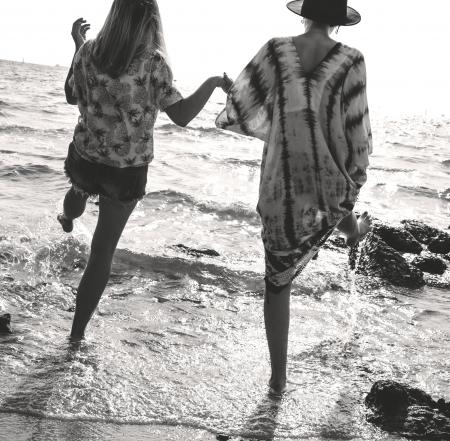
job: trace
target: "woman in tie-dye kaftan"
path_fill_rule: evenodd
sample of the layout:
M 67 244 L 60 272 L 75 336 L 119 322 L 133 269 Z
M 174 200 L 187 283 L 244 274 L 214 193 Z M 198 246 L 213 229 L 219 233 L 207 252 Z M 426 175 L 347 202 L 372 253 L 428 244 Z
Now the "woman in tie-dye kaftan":
M 229 92 L 226 107 L 216 121 L 217 127 L 261 139 L 264 143 L 258 209 L 262 222 L 262 235 L 266 258 L 266 283 L 273 289 L 281 288 L 289 284 L 315 255 L 340 221 L 352 212 L 361 187 L 366 181 L 366 169 L 369 163 L 368 157 L 372 150 L 371 133 L 366 95 L 365 62 L 361 52 L 338 42 L 311 72 L 305 73 L 293 38 L 274 38 L 266 43 L 237 79 Z

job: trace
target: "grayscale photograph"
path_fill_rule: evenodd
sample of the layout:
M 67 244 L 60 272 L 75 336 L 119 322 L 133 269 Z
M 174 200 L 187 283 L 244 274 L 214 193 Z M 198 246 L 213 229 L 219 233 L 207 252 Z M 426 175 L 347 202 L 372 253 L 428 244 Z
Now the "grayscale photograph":
M 445 0 L 109 0 L 0 0 L 0 433 L 0 441 L 450 441 L 450 3 Z

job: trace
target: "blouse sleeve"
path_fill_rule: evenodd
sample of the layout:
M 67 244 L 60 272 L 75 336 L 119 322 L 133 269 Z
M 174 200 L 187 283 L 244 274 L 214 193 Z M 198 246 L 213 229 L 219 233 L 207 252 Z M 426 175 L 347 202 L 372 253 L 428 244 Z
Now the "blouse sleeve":
M 178 102 L 182 100 L 183 97 L 176 87 L 173 84 L 173 75 L 171 70 L 166 61 L 161 57 L 159 69 L 157 71 L 157 81 L 159 89 L 159 107 L 161 111 L 165 111 L 165 109 Z
M 348 72 L 343 86 L 342 103 L 344 122 L 344 130 L 348 146 L 348 157 L 346 163 L 346 169 L 350 176 L 359 188 L 366 182 L 367 178 L 366 170 L 369 164 L 369 156 L 372 152 L 373 148 L 372 143 L 372 136 L 366 90 L 366 69 L 364 59 L 361 54 L 353 63 Z
M 265 141 L 267 140 L 271 125 L 274 103 L 275 70 L 273 61 L 275 51 L 272 40 L 263 46 L 238 77 L 230 89 L 228 95 L 225 109 L 219 115 L 216 120 L 216 126 L 221 129 L 229 130 L 237 133 L 258 138 Z

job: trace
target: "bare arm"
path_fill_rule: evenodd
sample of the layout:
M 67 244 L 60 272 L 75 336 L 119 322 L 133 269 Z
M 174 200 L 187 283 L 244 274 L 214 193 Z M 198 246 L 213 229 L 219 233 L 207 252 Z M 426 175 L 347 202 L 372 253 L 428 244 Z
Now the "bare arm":
M 75 50 L 74 59 L 76 54 L 86 40 L 86 32 L 90 29 L 90 25 L 82 18 L 78 18 L 73 24 L 72 31 L 72 37 L 75 43 Z M 65 93 L 67 102 L 72 105 L 77 105 L 77 98 L 73 94 L 72 89 L 69 84 L 69 81 L 73 74 L 73 59 L 65 83 Z
M 67 103 L 71 105 L 77 105 L 77 99 L 73 94 L 72 88 L 71 88 L 69 84 L 69 79 L 72 77 L 73 73 L 73 61 L 72 59 L 72 63 L 66 79 L 64 89 L 65 87 L 65 94 Z
M 190 96 L 166 108 L 165 111 L 171 120 L 176 124 L 182 127 L 186 127 L 200 112 L 204 107 L 210 98 L 216 88 L 221 87 L 226 93 L 231 86 L 232 82 L 225 74 L 223 77 L 210 77 Z

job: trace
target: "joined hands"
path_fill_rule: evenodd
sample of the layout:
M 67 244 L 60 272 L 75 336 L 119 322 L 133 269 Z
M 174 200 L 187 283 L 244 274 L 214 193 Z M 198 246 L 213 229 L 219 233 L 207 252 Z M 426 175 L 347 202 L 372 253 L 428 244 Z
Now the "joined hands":
M 216 81 L 216 87 L 220 87 L 227 95 L 229 91 L 233 83 L 233 82 L 228 76 L 225 72 L 222 77 L 217 76 L 212 78 Z

